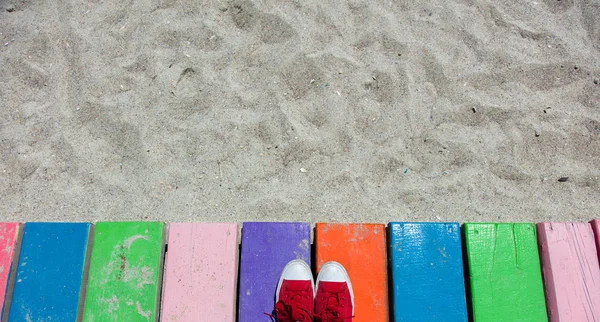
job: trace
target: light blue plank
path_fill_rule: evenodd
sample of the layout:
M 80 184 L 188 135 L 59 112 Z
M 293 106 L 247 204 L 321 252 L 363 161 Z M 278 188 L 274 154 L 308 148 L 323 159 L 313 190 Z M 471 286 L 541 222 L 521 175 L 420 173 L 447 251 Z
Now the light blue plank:
M 395 321 L 468 321 L 463 270 L 460 225 L 456 223 L 411 223 L 391 222 L 389 226 L 389 252 L 391 272 L 393 314 Z
M 35 322 L 76 321 L 86 254 L 90 224 L 86 223 L 25 223 L 12 300 L 9 313 L 9 322 L 16 322 L 30 321 Z

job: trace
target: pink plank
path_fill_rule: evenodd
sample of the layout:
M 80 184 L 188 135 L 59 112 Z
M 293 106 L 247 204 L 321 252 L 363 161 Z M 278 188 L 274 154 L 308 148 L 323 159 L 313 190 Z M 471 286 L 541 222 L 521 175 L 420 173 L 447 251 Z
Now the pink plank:
M 170 223 L 169 227 L 168 248 L 166 256 L 162 306 L 161 321 L 235 321 L 236 288 L 237 284 L 238 234 L 238 225 L 233 223 Z
M 590 222 L 592 226 L 593 230 L 595 234 L 596 246 L 597 251 L 600 261 L 600 220 L 596 219 Z
M 600 321 L 600 269 L 592 227 L 589 223 L 539 223 L 537 226 L 541 257 L 548 312 L 550 321 Z
M 2 312 L 4 313 L 5 302 L 7 295 L 7 286 L 9 281 L 11 270 L 16 259 L 14 255 L 16 245 L 21 224 L 19 223 L 0 223 L 0 296 L 0 303 L 2 303 Z

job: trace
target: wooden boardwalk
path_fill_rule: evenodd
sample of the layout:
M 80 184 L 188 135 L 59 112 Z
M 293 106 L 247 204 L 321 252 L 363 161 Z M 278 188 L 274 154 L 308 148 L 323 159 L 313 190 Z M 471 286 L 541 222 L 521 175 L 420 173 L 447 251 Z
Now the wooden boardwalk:
M 388 224 L 348 223 L 318 223 L 314 228 L 308 223 L 286 223 L 264 222 L 223 223 L 102 222 L 94 223 L 0 223 L 0 289 L 3 321 L 143 321 L 271 322 L 275 290 L 281 269 L 291 260 L 303 259 L 317 271 L 326 261 L 339 261 L 348 271 L 355 292 L 355 322 L 420 321 L 600 321 L 600 221 L 594 220 L 588 223 L 438 223 L 392 222 Z

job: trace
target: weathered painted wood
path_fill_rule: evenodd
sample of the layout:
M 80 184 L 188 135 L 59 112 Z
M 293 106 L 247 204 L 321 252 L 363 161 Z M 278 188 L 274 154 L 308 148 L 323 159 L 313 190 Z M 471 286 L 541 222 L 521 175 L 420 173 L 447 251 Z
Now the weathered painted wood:
M 0 252 L 0 303 L 2 303 L 2 312 L 0 316 L 4 316 L 5 305 L 10 303 L 5 302 L 9 285 L 9 281 L 11 277 L 11 272 L 16 265 L 15 249 L 17 245 L 21 224 L 12 222 L 10 223 L 0 223 L 0 249 L 4 250 Z
M 166 256 L 161 315 L 161 321 L 175 322 L 180 321 L 227 321 L 234 322 L 236 317 L 235 306 L 236 302 L 238 243 L 238 225 L 233 223 L 169 223 L 168 250 Z
M 16 322 L 31 321 L 75 321 L 79 313 L 80 295 L 85 264 L 89 232 L 91 224 L 87 223 L 37 223 L 29 222 L 24 225 L 18 265 L 8 320 Z
M 411 223 L 393 222 L 388 225 L 391 284 L 390 284 L 393 308 L 394 321 L 468 321 L 466 302 L 460 227 L 458 223 Z
M 466 248 L 469 270 L 472 311 L 474 320 L 479 322 L 484 321 L 547 321 L 547 317 L 537 243 L 535 225 L 527 223 L 465 223 L 464 227 Z
M 336 261 L 343 265 L 348 272 L 353 288 L 355 296 L 355 312 L 353 322 L 370 321 L 378 321 L 383 322 L 389 320 L 388 291 L 386 232 L 385 226 L 381 224 L 337 224 L 317 223 L 315 233 L 317 272 L 326 261 Z
M 276 288 L 282 270 L 289 261 L 296 259 L 302 259 L 310 265 L 310 225 L 306 223 L 274 223 L 244 222 L 242 228 L 242 235 L 240 269 L 239 277 L 240 281 L 239 298 L 239 309 L 238 322 L 272 322 L 271 318 L 263 313 L 272 313 L 275 304 L 274 300 Z
M 600 261 L 600 220 L 596 219 L 594 220 L 592 220 L 591 223 L 595 236 L 596 243 L 596 247 L 599 259 Z
M 164 243 L 164 224 L 160 222 L 98 222 L 95 227 L 93 245 L 91 256 L 83 320 L 88 322 L 107 321 L 155 321 L 157 314 Z
M 587 223 L 538 223 L 538 228 L 543 274 L 547 300 L 549 321 L 600 321 L 600 267 L 597 255 L 593 231 L 591 225 Z

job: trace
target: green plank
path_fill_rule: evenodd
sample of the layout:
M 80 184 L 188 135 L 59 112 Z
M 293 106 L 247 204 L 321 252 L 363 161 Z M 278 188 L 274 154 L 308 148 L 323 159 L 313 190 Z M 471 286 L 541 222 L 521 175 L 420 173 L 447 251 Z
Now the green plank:
M 161 263 L 163 252 L 164 224 L 159 222 L 98 222 L 95 227 L 84 311 L 84 321 L 88 322 L 139 321 L 156 321 L 160 284 Z
M 465 240 L 469 267 L 471 298 L 473 317 L 475 322 L 488 321 L 522 321 L 526 322 L 547 321 L 547 317 L 536 235 L 535 225 L 527 223 L 464 223 Z

